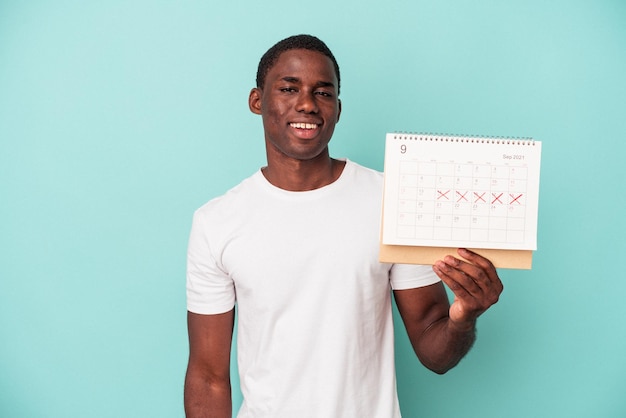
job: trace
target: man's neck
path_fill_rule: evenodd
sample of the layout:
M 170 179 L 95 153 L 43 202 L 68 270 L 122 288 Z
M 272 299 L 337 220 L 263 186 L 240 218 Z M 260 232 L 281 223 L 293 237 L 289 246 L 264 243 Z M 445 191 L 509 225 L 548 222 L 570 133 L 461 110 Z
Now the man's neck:
M 345 165 L 345 161 L 333 159 L 326 155 L 315 158 L 311 160 L 281 160 L 277 162 L 268 161 L 268 165 L 262 169 L 262 173 L 271 184 L 279 188 L 290 191 L 306 191 L 318 189 L 332 183 L 338 179 L 343 171 Z

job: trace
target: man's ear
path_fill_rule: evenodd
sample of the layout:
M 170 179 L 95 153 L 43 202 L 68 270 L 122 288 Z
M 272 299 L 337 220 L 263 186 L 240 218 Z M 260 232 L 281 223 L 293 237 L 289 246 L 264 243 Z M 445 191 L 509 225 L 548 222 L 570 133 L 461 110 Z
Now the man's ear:
M 342 108 L 342 103 L 340 99 L 338 99 L 338 111 L 337 118 L 336 122 L 339 122 Z
M 260 115 L 261 113 L 261 96 L 262 94 L 260 89 L 255 87 L 251 91 L 249 95 L 249 109 L 254 113 Z

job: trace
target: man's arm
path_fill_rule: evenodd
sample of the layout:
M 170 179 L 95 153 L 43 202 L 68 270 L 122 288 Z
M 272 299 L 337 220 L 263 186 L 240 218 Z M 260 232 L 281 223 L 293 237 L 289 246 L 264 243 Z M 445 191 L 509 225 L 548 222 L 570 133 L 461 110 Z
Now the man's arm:
M 454 367 L 469 350 L 475 340 L 475 326 L 477 318 L 491 306 L 497 302 L 503 288 L 495 268 L 489 260 L 468 250 L 460 249 L 459 254 L 469 262 L 448 256 L 434 265 L 433 269 L 454 294 L 454 300 L 451 307 L 442 283 L 415 289 L 394 291 L 395 300 L 409 336 L 412 345 L 418 357 L 423 364 L 434 372 L 442 374 Z
M 213 315 L 202 315 L 188 312 L 188 327 L 190 350 L 189 361 L 185 380 L 184 403 L 187 418 L 232 418 L 232 407 L 230 377 L 230 357 L 234 320 L 234 309 L 226 313 Z

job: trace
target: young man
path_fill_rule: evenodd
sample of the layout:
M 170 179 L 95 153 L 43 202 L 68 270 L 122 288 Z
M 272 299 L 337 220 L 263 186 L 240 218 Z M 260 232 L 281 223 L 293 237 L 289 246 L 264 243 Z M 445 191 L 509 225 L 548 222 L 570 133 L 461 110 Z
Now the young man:
M 263 118 L 268 165 L 222 196 L 208 202 L 195 213 L 188 251 L 188 322 L 190 353 L 185 385 L 185 408 L 188 417 L 231 417 L 230 351 L 233 332 L 235 300 L 238 314 L 238 358 L 243 401 L 238 417 L 305 418 L 351 417 L 400 418 L 395 382 L 391 289 L 418 359 L 428 368 L 442 374 L 458 363 L 472 345 L 477 317 L 498 300 L 503 287 L 491 262 L 476 254 L 460 248 L 458 254 L 468 262 L 450 256 L 431 266 L 382 264 L 378 260 L 382 174 L 348 161 L 332 159 L 327 148 L 341 113 L 339 65 L 326 45 L 315 37 L 304 35 L 284 39 L 265 53 L 258 67 L 257 85 L 249 95 L 249 109 Z M 454 292 L 454 301 L 450 307 L 442 281 Z

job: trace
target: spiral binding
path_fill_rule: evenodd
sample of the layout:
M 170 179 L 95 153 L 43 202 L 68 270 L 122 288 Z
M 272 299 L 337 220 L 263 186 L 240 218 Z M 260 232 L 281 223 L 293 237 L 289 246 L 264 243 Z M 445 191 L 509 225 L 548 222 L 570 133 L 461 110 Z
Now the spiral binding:
M 508 136 L 504 137 L 496 136 L 461 135 L 428 133 L 402 132 L 394 132 L 394 139 L 423 141 L 442 142 L 478 143 L 482 143 L 500 145 L 535 145 L 535 142 L 533 138 L 525 137 L 512 137 Z

